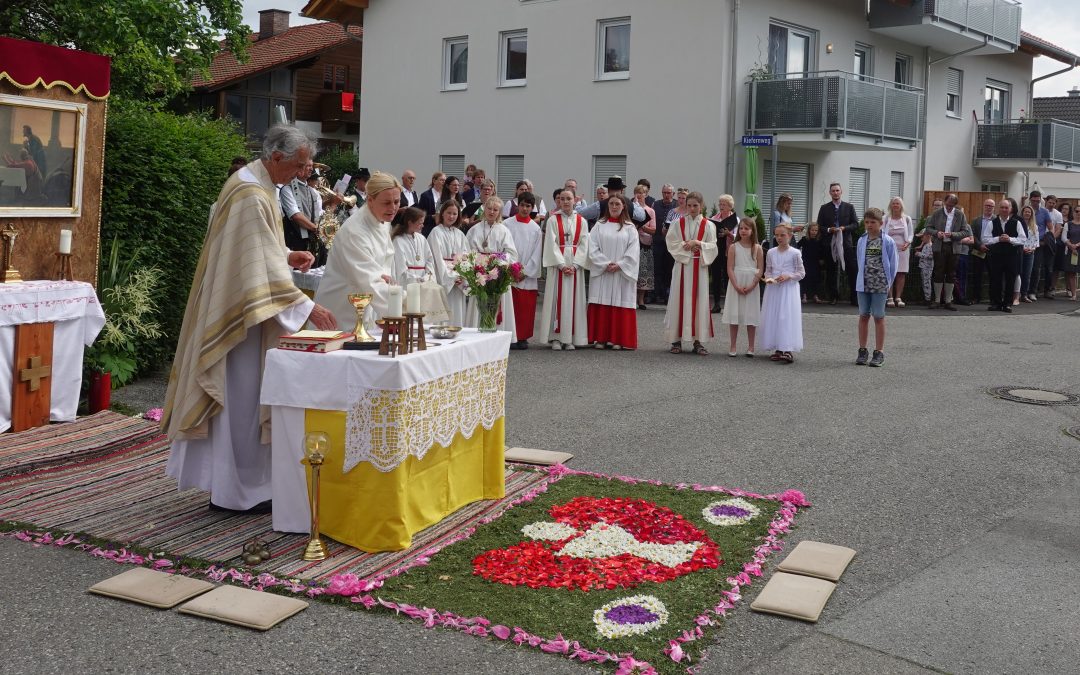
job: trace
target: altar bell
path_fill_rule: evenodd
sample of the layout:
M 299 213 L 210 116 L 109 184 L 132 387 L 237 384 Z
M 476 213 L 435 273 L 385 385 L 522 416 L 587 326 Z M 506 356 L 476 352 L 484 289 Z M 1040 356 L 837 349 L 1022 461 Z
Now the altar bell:
M 543 236 L 540 227 L 531 218 L 537 200 L 533 193 L 527 191 L 518 194 L 515 218 L 503 222 L 512 236 L 524 277 L 520 282 L 515 282 L 510 290 L 513 302 L 517 341 L 511 345 L 511 349 L 528 349 L 528 339 L 532 337 L 534 331 L 535 315 L 538 293 L 538 281 L 541 271 L 542 247 Z
M 586 291 L 584 271 L 588 264 L 588 225 L 585 219 L 574 211 L 576 197 L 573 190 L 563 188 L 556 197 L 557 211 L 547 220 L 544 232 L 543 263 L 546 273 L 545 293 L 538 339 L 544 344 L 550 343 L 553 350 L 571 350 L 588 344 Z

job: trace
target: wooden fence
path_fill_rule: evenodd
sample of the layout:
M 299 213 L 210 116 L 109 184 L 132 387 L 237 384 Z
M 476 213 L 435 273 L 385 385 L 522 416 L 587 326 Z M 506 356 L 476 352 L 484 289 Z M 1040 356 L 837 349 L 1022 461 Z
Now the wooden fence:
M 986 199 L 993 199 L 999 201 L 1006 197 L 1005 193 L 997 192 L 952 192 L 959 198 L 958 206 L 969 219 L 982 213 L 982 205 Z M 945 191 L 925 191 L 921 213 L 925 216 L 929 216 L 933 212 L 932 205 L 935 199 L 943 200 L 951 192 Z M 1018 199 L 1018 204 L 1022 201 Z

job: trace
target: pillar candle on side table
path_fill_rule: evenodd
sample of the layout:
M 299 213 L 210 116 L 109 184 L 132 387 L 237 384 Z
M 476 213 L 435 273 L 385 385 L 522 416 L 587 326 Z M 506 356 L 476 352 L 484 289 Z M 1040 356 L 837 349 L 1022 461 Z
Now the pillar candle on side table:
M 71 254 L 72 236 L 72 230 L 61 230 L 60 232 L 59 253 L 64 254 Z
M 390 286 L 388 290 L 388 302 L 387 317 L 399 317 L 403 316 L 402 307 L 402 289 L 398 286 Z

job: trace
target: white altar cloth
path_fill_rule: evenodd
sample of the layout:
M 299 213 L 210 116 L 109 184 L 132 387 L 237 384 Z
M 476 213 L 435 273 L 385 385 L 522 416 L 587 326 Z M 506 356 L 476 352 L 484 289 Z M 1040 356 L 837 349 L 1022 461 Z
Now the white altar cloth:
M 73 421 L 76 416 L 82 380 L 84 347 L 92 344 L 105 323 L 105 316 L 92 286 L 84 282 L 35 280 L 16 284 L 0 284 L 0 432 L 10 429 L 14 363 L 14 348 L 15 326 L 21 324 L 54 322 L 51 382 L 50 421 Z
M 305 409 L 349 411 L 371 390 L 401 391 L 457 373 L 508 358 L 510 332 L 480 333 L 473 329 L 464 329 L 455 340 L 429 340 L 428 350 L 392 358 L 378 355 L 376 351 L 339 351 L 323 354 L 275 349 L 268 351 L 263 374 L 260 403 L 272 406 L 272 459 L 273 529 L 286 532 L 308 532 L 310 523 L 305 471 L 301 463 L 305 430 Z

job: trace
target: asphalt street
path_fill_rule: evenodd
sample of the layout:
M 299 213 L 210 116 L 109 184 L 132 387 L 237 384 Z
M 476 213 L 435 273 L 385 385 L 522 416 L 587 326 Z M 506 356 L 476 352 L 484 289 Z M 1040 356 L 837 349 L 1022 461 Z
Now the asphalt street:
M 1014 385 L 1080 394 L 1080 318 L 1073 303 L 1053 300 L 1005 316 L 978 306 L 955 314 L 910 308 L 889 314 L 885 368 L 854 367 L 856 318 L 849 307 L 816 308 L 804 318 L 806 348 L 792 365 L 726 355 L 726 334 L 709 357 L 666 354 L 660 307 L 638 313 L 641 349 L 632 353 L 585 349 L 556 353 L 537 348 L 510 354 L 507 401 L 507 444 L 572 452 L 574 468 L 660 479 L 724 485 L 766 493 L 797 487 L 815 504 L 798 516 L 787 546 L 808 539 L 850 546 L 858 551 L 817 625 L 753 613 L 748 605 L 764 582 L 755 584 L 720 632 L 701 673 L 1074 672 L 1080 655 L 1080 441 L 1061 432 L 1080 423 L 1080 406 L 1043 407 L 1004 401 L 985 394 L 986 387 Z M 6 673 L 141 672 L 342 672 L 581 673 L 588 669 L 557 657 L 399 620 L 385 613 L 358 612 L 319 603 L 266 634 L 88 595 L 84 589 L 124 568 L 77 552 L 40 548 L 3 538 L 0 561 L 5 577 L 0 594 L 0 659 Z M 119 393 L 118 399 L 138 408 L 162 404 L 162 381 L 148 380 Z

